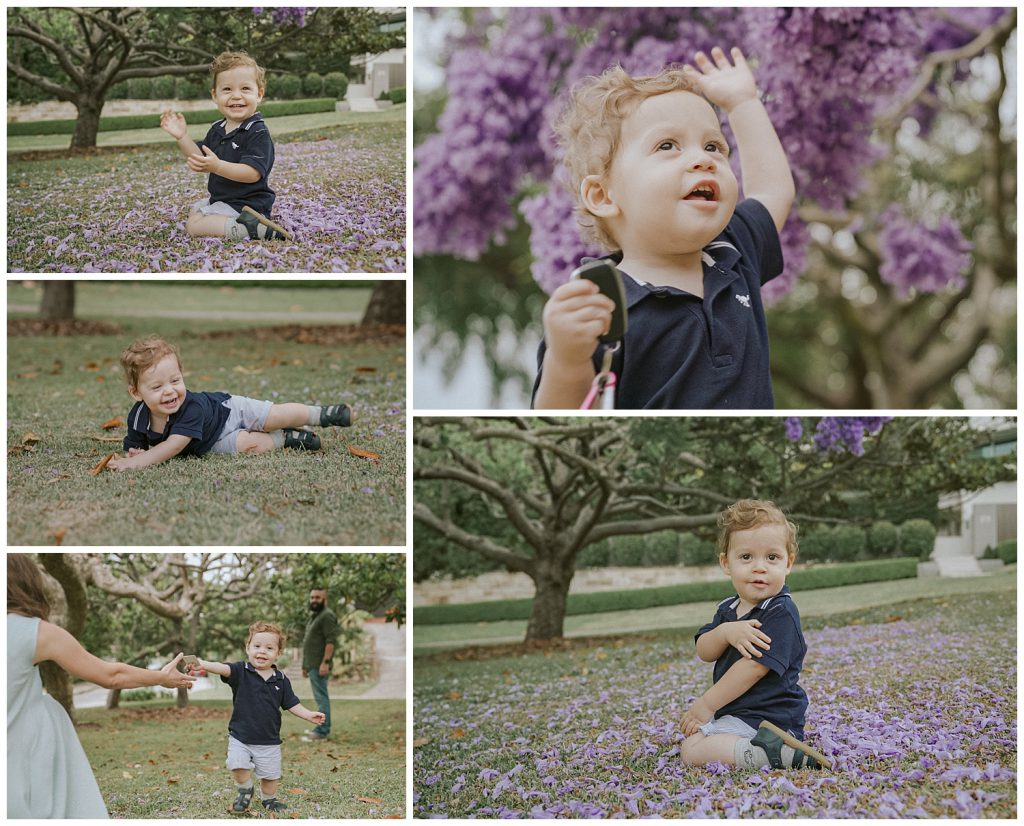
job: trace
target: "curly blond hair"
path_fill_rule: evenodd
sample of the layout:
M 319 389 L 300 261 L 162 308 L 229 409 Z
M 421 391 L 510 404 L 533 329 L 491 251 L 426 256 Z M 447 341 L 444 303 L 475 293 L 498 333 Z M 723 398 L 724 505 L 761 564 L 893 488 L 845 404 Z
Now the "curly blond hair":
M 563 150 L 563 161 L 568 172 L 568 185 L 575 201 L 577 221 L 585 237 L 610 250 L 616 249 L 618 244 L 602 221 L 585 207 L 581 201 L 580 188 L 583 181 L 589 175 L 607 176 L 619 147 L 622 122 L 637 109 L 642 102 L 651 97 L 677 91 L 698 92 L 695 84 L 679 66 L 668 66 L 656 75 L 632 77 L 620 66 L 615 66 L 596 76 L 585 78 L 570 91 L 568 104 L 554 126 L 557 141 Z
M 213 89 L 215 89 L 217 77 L 220 73 L 242 66 L 248 66 L 255 70 L 257 86 L 262 96 L 265 85 L 265 70 L 259 66 L 255 59 L 242 50 L 237 52 L 223 52 L 216 57 L 210 67 Z
M 717 523 L 719 531 L 717 549 L 721 558 L 727 556 L 731 535 L 735 532 L 757 528 L 766 525 L 780 525 L 786 527 L 786 545 L 789 561 L 795 560 L 798 551 L 797 528 L 773 502 L 765 500 L 742 499 L 727 508 L 719 515 Z
M 134 392 L 138 389 L 139 381 L 143 373 L 168 355 L 174 355 L 178 362 L 179 370 L 183 370 L 180 356 L 176 347 L 159 336 L 149 336 L 135 341 L 121 354 L 120 363 L 130 390 Z
M 279 652 L 283 650 L 287 639 L 285 634 L 279 625 L 266 621 L 257 621 L 249 626 L 248 635 L 245 645 L 246 649 L 256 634 L 261 633 L 272 633 L 277 635 L 279 640 L 279 644 L 278 648 Z

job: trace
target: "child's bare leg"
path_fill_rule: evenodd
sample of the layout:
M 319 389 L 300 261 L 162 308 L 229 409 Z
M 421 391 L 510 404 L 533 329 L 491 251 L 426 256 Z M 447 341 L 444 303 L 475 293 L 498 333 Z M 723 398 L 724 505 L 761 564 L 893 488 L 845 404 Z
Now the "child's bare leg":
M 204 215 L 196 209 L 190 212 L 186 225 L 186 232 L 192 237 L 225 237 L 226 232 L 225 228 L 228 218 L 223 215 Z
M 247 769 L 233 769 L 232 772 L 235 783 L 241 787 L 249 787 L 251 784 L 251 770 Z
M 261 778 L 261 797 L 265 800 L 275 797 L 278 787 L 280 778 L 274 779 Z
M 681 759 L 686 763 L 692 765 L 701 765 L 716 761 L 732 766 L 736 766 L 735 749 L 736 744 L 741 738 L 735 735 L 725 734 L 715 734 L 708 736 L 698 732 L 685 738 L 680 749 Z
M 276 445 L 272 436 L 267 433 L 251 431 L 239 431 L 236 440 L 236 448 L 238 453 L 259 454 L 265 453 L 275 449 L 279 445 Z
M 268 432 L 286 428 L 299 428 L 310 424 L 310 407 L 300 403 L 273 404 L 264 425 L 264 431 Z

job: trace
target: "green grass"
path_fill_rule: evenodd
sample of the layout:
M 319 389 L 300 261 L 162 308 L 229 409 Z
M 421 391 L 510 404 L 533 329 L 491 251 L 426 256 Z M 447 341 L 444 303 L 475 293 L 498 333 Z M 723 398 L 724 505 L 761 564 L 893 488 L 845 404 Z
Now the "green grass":
M 909 599 L 941 597 L 972 592 L 980 587 L 998 591 L 1013 590 L 1016 586 L 1016 566 L 1009 566 L 990 576 L 978 578 L 923 578 L 837 587 L 793 593 L 805 627 L 834 614 L 883 606 Z M 631 611 L 622 611 L 566 617 L 565 636 L 578 637 L 660 632 L 674 634 L 682 630 L 689 633 L 709 621 L 713 612 L 713 603 L 698 603 Z M 502 622 L 416 627 L 414 655 L 424 654 L 471 645 L 491 645 L 521 642 L 525 635 L 526 621 L 506 621 Z
M 266 118 L 266 122 L 276 142 L 286 142 L 299 134 L 312 129 L 360 124 L 387 123 L 405 123 L 406 109 L 404 105 L 399 105 L 377 113 L 343 112 L 331 112 Z M 97 147 L 126 147 L 164 143 L 178 151 L 169 135 L 160 128 L 146 128 L 100 132 L 97 138 Z M 8 136 L 7 143 L 8 155 L 25 152 L 68 149 L 70 142 L 70 135 L 27 135 L 23 136 Z M 204 137 L 215 119 L 211 119 L 210 123 L 188 126 L 189 136 L 197 140 Z
M 197 338 L 202 332 L 233 326 L 227 323 L 121 317 L 125 332 L 120 336 L 18 337 L 8 338 L 8 543 L 12 545 L 54 545 L 59 537 L 65 545 L 396 545 L 405 543 L 405 346 L 375 341 L 329 345 L 255 340 L 248 336 L 211 340 Z M 132 338 L 151 333 L 166 336 L 180 348 L 190 390 L 219 390 L 277 401 L 316 403 L 349 402 L 360 417 L 352 428 L 320 428 L 324 450 L 315 454 L 281 451 L 259 456 L 213 456 L 175 460 L 140 471 L 88 473 L 108 453 L 122 450 L 120 442 L 100 441 L 95 437 L 125 436 L 125 427 L 104 431 L 100 425 L 115 417 L 124 418 L 132 405 L 116 360 Z M 379 454 L 379 463 L 350 454 L 349 446 Z M 28 432 L 40 440 L 30 447 L 23 443 Z
M 198 701 L 182 712 L 170 707 L 120 710 L 90 709 L 78 711 L 79 734 L 112 818 L 226 819 L 236 791 L 229 772 L 224 766 L 231 701 Z M 298 738 L 310 724 L 288 713 L 282 712 L 283 768 L 279 797 L 306 818 L 365 818 L 402 817 L 405 813 L 405 705 L 403 701 L 332 701 L 332 736 L 327 742 L 303 743 Z

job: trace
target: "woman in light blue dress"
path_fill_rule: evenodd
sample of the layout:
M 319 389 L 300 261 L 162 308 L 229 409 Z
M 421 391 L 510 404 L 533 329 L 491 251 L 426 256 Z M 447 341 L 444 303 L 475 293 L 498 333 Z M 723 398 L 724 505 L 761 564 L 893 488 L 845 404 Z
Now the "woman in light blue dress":
M 108 818 L 106 808 L 87 758 L 68 715 L 58 702 L 44 692 L 37 664 L 50 659 L 75 676 L 111 689 L 159 685 L 171 688 L 191 686 L 192 678 L 175 669 L 182 655 L 178 655 L 160 671 L 151 671 L 123 664 L 103 661 L 86 651 L 70 633 L 47 621 L 49 611 L 40 570 L 29 556 L 18 554 L 7 554 L 7 661 L 8 699 L 7 780 L 8 818 L 66 819 L 71 818 Z

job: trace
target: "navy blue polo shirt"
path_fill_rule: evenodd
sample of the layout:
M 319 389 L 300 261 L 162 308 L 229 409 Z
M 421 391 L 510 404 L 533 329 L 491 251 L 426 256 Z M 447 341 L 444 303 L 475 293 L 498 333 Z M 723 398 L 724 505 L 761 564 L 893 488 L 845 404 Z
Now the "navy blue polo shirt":
M 203 140 L 196 143 L 202 155 L 202 146 L 207 146 L 222 160 L 233 163 L 242 163 L 254 168 L 262 175 L 255 183 L 245 183 L 231 180 L 215 174 L 209 174 L 208 185 L 211 203 L 219 201 L 226 203 L 238 211 L 247 205 L 269 218 L 276 195 L 268 184 L 267 179 L 274 163 L 275 155 L 273 141 L 260 113 L 256 112 L 230 133 L 225 132 L 225 120 L 214 123 Z
M 768 210 L 759 202 L 749 198 L 738 205 L 726 229 L 704 248 L 704 298 L 673 287 L 646 285 L 623 273 L 629 328 L 612 363 L 617 376 L 616 409 L 772 409 L 774 404 L 769 365 L 768 331 L 759 288 L 782 272 L 783 262 L 778 233 Z M 599 369 L 604 347 L 599 345 L 594 355 L 595 370 Z M 542 341 L 538 357 L 538 371 L 542 369 L 545 347 Z M 539 372 L 534 387 L 534 398 L 540 381 Z
M 754 660 L 771 670 L 744 694 L 715 712 L 715 719 L 734 715 L 756 730 L 762 720 L 768 720 L 802 740 L 804 736 L 803 728 L 808 700 L 798 681 L 806 649 L 798 611 L 788 589 L 785 585 L 779 593 L 764 600 L 742 617 L 735 615 L 740 597 L 734 596 L 719 603 L 714 619 L 695 633 L 695 640 L 725 622 L 754 619 L 761 622 L 760 630 L 771 639 L 770 649 Z M 717 683 L 734 664 L 744 657 L 730 644 L 714 665 L 713 682 Z
M 274 666 L 274 675 L 265 681 L 249 662 L 239 661 L 225 664 L 231 669 L 229 676 L 220 678 L 232 688 L 233 710 L 229 725 L 229 734 L 237 740 L 248 745 L 280 745 L 281 709 L 289 709 L 301 703 L 291 688 L 290 680 Z
M 163 442 L 171 435 L 184 435 L 193 440 L 177 455 L 182 456 L 199 456 L 209 452 L 220 436 L 230 411 L 224 404 L 231 396 L 226 392 L 198 392 L 186 391 L 185 401 L 176 412 L 169 416 L 164 432 L 159 433 L 150 429 L 151 416 L 148 408 L 143 401 L 136 402 L 129 413 L 127 421 L 128 432 L 123 442 L 124 450 L 132 448 L 148 449 Z

